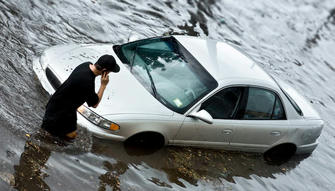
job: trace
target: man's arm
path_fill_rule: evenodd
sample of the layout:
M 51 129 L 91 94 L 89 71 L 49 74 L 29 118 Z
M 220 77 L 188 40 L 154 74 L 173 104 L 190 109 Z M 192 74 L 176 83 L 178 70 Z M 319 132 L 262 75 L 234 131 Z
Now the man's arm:
M 92 107 L 96 108 L 99 104 L 101 100 L 106 87 L 109 82 L 109 77 L 107 72 L 103 72 L 101 76 L 101 85 L 97 94 L 99 98 L 98 103 Z

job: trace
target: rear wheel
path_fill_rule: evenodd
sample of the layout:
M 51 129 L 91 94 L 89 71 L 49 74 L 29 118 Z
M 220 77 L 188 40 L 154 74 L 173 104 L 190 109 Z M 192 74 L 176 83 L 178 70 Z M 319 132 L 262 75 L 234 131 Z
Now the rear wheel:
M 282 144 L 275 147 L 269 150 L 264 153 L 264 159 L 268 162 L 270 163 L 281 164 L 288 161 L 295 153 L 296 151 L 296 147 L 295 145 L 290 143 L 285 143 L 287 144 Z

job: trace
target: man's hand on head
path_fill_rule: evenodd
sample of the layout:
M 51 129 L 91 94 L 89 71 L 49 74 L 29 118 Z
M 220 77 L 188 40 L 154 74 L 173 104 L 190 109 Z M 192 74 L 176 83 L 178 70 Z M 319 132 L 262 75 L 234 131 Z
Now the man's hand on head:
M 107 86 L 108 82 L 109 84 L 109 79 L 108 72 L 103 72 L 101 76 L 101 85 L 103 86 Z
M 109 78 L 108 74 L 109 72 L 104 71 L 103 73 L 102 71 L 101 78 L 101 85 L 97 94 L 99 98 L 99 100 L 97 104 L 92 107 L 96 108 L 98 106 L 101 100 L 106 87 L 109 82 Z

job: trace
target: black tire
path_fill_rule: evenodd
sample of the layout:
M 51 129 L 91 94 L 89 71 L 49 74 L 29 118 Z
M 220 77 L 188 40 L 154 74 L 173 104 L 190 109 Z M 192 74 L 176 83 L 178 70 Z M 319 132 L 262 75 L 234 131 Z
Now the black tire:
M 264 153 L 264 158 L 267 162 L 280 165 L 281 164 L 286 162 L 295 154 L 296 150 L 296 146 L 293 144 L 288 143 L 286 144 L 282 144 L 275 147 L 269 150 Z
M 163 146 L 164 146 L 165 141 L 163 135 L 153 132 L 146 132 L 144 133 L 140 133 L 133 136 L 129 138 L 125 141 L 125 145 L 130 146 L 142 147 L 147 148 L 160 148 Z

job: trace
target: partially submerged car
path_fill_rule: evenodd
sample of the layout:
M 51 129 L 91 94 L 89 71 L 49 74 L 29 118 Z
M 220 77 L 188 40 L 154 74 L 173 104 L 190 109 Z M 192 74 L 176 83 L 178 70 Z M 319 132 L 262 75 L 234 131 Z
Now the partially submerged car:
M 272 77 L 242 52 L 227 43 L 193 37 L 181 36 L 166 36 L 135 41 L 120 45 L 104 44 L 63 45 L 52 47 L 44 51 L 40 58 L 34 60 L 34 70 L 46 91 L 52 94 L 61 83 L 65 81 L 75 67 L 83 62 L 90 61 L 94 63 L 102 54 L 109 54 L 114 56 L 120 66 L 120 73 L 110 74 L 110 80 L 102 100 L 98 108 L 88 108 L 85 104 L 78 109 L 78 123 L 100 138 L 141 143 L 191 146 L 266 153 L 284 153 L 290 155 L 297 153 L 311 153 L 318 145 L 317 139 L 320 135 L 324 122 L 308 102 L 293 89 L 282 81 Z M 99 87 L 100 80 L 96 80 L 96 87 Z

